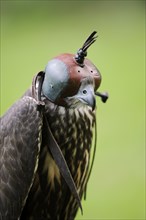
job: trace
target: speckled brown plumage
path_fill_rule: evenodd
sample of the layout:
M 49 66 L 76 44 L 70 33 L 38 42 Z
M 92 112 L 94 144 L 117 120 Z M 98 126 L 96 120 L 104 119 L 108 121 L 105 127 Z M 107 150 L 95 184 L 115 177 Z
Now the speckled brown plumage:
M 55 138 L 63 153 L 76 185 L 79 194 L 81 198 L 85 189 L 86 181 L 89 165 L 90 156 L 89 155 L 92 140 L 94 123 L 95 123 L 95 112 L 92 112 L 91 108 L 87 106 L 83 106 L 79 108 L 72 109 L 56 106 L 47 100 L 45 110 L 50 127 Z M 58 220 L 67 219 L 74 219 L 75 216 L 78 209 L 78 205 L 75 199 L 72 195 L 67 185 L 61 175 L 58 168 L 49 151 L 46 140 L 46 127 L 43 127 L 42 142 L 39 163 L 37 173 L 33 184 L 27 199 L 25 207 L 22 213 L 21 220 L 28 219 L 43 219 L 41 220 L 50 219 Z

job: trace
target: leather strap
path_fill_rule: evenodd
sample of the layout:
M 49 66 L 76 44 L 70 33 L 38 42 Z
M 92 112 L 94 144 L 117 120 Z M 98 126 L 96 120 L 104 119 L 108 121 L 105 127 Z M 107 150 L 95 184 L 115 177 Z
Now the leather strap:
M 60 171 L 70 190 L 74 196 L 77 201 L 79 206 L 81 210 L 82 215 L 83 213 L 83 211 L 81 203 L 78 192 L 71 174 L 65 159 L 60 148 L 55 139 L 53 134 L 52 133 L 49 125 L 47 119 L 46 115 L 44 113 L 44 118 L 46 126 L 47 126 L 47 134 L 46 136 L 48 144 L 49 149 Z
M 45 125 L 46 123 L 47 133 L 46 137 L 47 139 L 48 147 L 61 173 L 71 192 L 75 198 L 81 210 L 82 215 L 83 213 L 83 211 L 79 195 L 73 179 L 67 164 L 65 159 L 59 146 L 57 143 L 51 130 L 46 116 L 43 110 L 43 114 Z M 42 86 L 44 78 L 44 73 L 45 72 L 41 71 L 33 78 L 32 87 L 32 95 L 34 99 L 38 102 L 38 110 L 40 110 L 45 109 L 41 107 L 44 106 L 44 102 L 42 101 L 41 100 L 41 96 Z M 36 83 L 38 83 L 38 88 L 36 88 Z

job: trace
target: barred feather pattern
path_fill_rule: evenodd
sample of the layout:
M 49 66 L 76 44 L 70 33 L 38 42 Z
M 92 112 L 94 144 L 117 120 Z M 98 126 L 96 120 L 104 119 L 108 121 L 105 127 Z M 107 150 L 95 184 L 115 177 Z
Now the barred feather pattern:
M 95 122 L 95 111 L 92 112 L 91 108 L 87 106 L 83 106 L 75 109 L 71 108 L 68 109 L 63 107 L 57 106 L 47 100 L 45 111 L 50 127 L 55 138 L 63 153 L 71 173 L 76 185 L 76 186 L 81 199 L 87 183 L 87 175 L 89 166 L 91 145 L 92 144 L 93 130 Z M 37 220 L 35 219 L 44 220 L 71 220 L 75 218 L 78 209 L 78 205 L 75 199 L 71 193 L 68 187 L 60 173 L 58 168 L 56 164 L 49 151 L 49 147 L 47 146 L 46 135 L 46 127 L 43 127 L 42 142 L 41 148 L 38 168 L 36 176 L 33 184 L 27 199 L 26 204 L 20 219 L 31 220 Z

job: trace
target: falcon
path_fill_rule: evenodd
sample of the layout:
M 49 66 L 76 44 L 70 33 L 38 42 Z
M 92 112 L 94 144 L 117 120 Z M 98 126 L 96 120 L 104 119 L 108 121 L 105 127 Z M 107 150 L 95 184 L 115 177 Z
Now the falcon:
M 94 160 L 96 147 L 96 101 L 95 96 L 100 96 L 103 102 L 107 102 L 108 94 L 97 91 L 101 83 L 101 74 L 94 64 L 87 57 L 87 50 L 97 39 L 95 30 L 87 39 L 81 48 L 78 50 L 76 55 L 67 53 L 59 55 L 49 61 L 44 71 L 40 71 L 33 79 L 31 88 L 27 90 L 23 96 L 0 118 L 0 214 L 0 220 L 74 220 L 79 208 L 83 213 L 81 202 L 84 193 L 86 193 L 87 184 L 90 176 Z M 93 159 L 90 155 L 94 131 L 95 129 L 95 142 L 93 152 Z

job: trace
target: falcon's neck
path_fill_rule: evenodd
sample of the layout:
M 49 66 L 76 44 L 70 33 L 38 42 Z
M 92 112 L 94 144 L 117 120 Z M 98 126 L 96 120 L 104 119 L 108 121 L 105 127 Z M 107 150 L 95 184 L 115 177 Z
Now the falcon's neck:
M 67 108 L 60 106 L 58 106 L 48 101 L 47 102 L 45 108 L 45 112 L 49 122 L 52 131 L 59 145 L 62 149 L 63 151 L 64 145 L 64 144 L 68 142 L 68 146 L 71 141 L 74 141 L 74 144 L 71 144 L 76 148 L 80 143 L 82 145 L 85 141 L 89 142 L 89 144 L 88 148 L 90 147 L 92 139 L 93 133 L 93 128 L 95 124 L 95 111 L 92 111 L 90 107 L 83 105 L 85 106 L 81 106 L 78 108 Z M 79 143 L 80 138 L 84 140 Z

